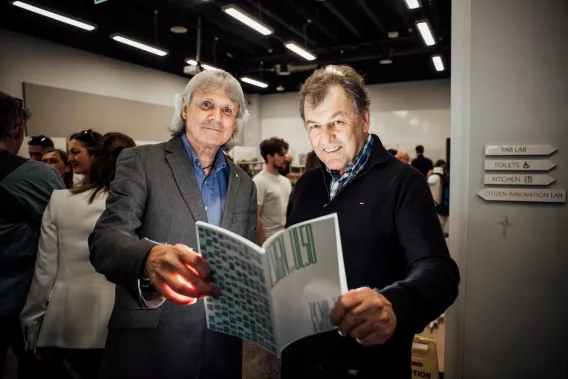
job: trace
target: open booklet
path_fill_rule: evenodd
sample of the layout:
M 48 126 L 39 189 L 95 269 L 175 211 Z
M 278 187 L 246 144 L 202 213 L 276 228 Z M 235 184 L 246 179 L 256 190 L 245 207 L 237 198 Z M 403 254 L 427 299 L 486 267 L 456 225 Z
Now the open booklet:
M 213 273 L 213 280 L 221 290 L 220 298 L 205 297 L 205 303 L 207 325 L 208 329 L 233 335 L 258 344 L 279 357 L 286 346 L 300 338 L 334 329 L 328 316 L 339 296 L 348 291 L 347 287 L 337 215 L 333 214 L 294 225 L 271 236 L 261 247 L 230 231 L 202 222 L 196 222 L 199 250 L 207 261 Z

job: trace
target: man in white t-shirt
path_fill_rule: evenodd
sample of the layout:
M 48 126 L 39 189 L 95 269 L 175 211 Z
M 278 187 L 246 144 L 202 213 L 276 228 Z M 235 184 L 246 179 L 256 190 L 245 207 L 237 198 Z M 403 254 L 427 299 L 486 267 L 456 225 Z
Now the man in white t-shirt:
M 286 210 L 292 188 L 291 184 L 288 178 L 280 175 L 279 171 L 286 167 L 287 144 L 283 139 L 272 137 L 261 142 L 260 147 L 261 154 L 266 163 L 265 168 L 253 178 L 257 188 L 257 201 L 258 205 L 257 222 L 257 232 L 258 244 L 262 245 L 267 238 L 284 228 L 286 220 Z

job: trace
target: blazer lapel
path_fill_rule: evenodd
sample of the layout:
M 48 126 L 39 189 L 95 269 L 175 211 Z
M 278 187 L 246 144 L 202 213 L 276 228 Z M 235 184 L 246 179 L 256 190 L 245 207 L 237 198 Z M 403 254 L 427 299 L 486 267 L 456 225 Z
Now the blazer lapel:
M 232 163 L 227 157 L 227 161 L 229 169 L 229 177 L 227 193 L 223 214 L 221 225 L 221 227 L 228 230 L 231 224 L 234 211 L 237 202 L 239 187 L 240 179 L 239 175 L 236 171 L 234 163 Z
M 201 195 L 194 172 L 193 167 L 179 137 L 177 137 L 168 141 L 165 147 L 166 153 L 166 158 L 175 179 L 177 186 L 181 193 L 184 200 L 193 216 L 196 221 L 207 221 L 207 218 Z

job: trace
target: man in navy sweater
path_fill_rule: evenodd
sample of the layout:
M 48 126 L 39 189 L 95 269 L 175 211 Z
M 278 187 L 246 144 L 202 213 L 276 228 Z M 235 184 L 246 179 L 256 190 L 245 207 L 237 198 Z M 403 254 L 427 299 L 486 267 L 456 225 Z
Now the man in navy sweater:
M 309 337 L 293 344 L 284 351 L 282 359 L 282 378 L 383 378 L 394 379 L 411 377 L 410 359 L 413 336 L 441 314 L 454 302 L 458 294 L 459 270 L 449 254 L 428 186 L 423 175 L 411 166 L 402 163 L 386 151 L 378 137 L 369 133 L 370 121 L 370 103 L 363 78 L 348 66 L 328 66 L 314 72 L 302 86 L 300 110 L 310 142 L 320 161 L 320 167 L 308 171 L 298 180 L 289 209 L 287 226 L 331 213 L 338 214 L 349 292 L 343 295 L 331 312 L 331 320 L 338 330 Z

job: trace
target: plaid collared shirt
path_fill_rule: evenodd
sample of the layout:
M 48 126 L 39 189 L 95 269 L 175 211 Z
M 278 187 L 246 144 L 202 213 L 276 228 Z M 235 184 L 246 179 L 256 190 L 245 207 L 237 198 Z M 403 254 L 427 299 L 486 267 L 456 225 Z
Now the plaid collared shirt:
M 339 193 L 341 189 L 359 173 L 365 166 L 370 156 L 373 144 L 373 139 L 370 132 L 367 141 L 362 149 L 356 157 L 349 164 L 345 173 L 341 177 L 338 171 L 330 170 L 326 168 L 330 174 L 332 179 L 331 181 L 330 192 L 329 196 L 331 200 Z

